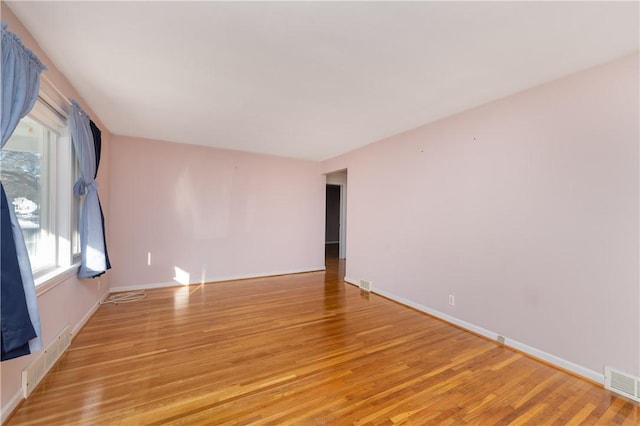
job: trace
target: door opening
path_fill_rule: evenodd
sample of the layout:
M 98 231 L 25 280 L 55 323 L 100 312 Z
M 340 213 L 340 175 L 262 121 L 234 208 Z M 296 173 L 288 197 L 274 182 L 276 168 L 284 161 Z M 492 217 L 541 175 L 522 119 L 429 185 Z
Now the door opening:
M 326 175 L 326 208 L 325 245 L 326 253 L 342 259 L 346 259 L 346 224 L 347 192 L 347 169 L 331 173 Z
M 340 229 L 340 209 L 341 189 L 340 185 L 326 184 L 326 201 L 325 224 L 325 258 L 339 258 Z

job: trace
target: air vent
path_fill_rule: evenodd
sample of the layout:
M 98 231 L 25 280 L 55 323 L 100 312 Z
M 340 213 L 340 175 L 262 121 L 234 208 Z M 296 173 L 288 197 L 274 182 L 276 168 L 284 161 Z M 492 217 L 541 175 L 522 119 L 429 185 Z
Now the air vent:
M 640 402 L 640 378 L 636 377 L 614 369 L 606 365 L 605 370 L 605 388 L 635 401 Z
M 47 348 L 40 352 L 37 356 L 22 372 L 22 385 L 24 398 L 27 398 L 65 351 L 69 347 L 71 338 L 69 326 L 66 326 L 61 332 L 52 342 Z
M 370 292 L 371 290 L 371 283 L 370 281 L 362 280 L 361 279 L 359 288 L 363 291 Z

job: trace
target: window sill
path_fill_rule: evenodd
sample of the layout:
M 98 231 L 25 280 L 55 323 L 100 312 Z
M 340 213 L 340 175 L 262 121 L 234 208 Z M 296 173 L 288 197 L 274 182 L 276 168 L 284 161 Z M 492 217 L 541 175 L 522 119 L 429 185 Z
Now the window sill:
M 80 263 L 78 262 L 72 265 L 58 268 L 36 279 L 35 278 L 36 295 L 39 296 L 45 293 L 69 278 L 77 274 Z

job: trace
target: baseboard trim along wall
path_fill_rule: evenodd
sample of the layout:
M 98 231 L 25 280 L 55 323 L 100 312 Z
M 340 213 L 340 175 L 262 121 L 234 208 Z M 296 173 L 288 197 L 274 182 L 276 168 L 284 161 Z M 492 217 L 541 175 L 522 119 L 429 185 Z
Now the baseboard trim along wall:
M 265 273 L 229 276 L 217 277 L 206 277 L 197 281 L 185 283 L 181 283 L 176 280 L 170 282 L 158 283 L 138 284 L 126 286 L 110 286 L 110 293 L 127 291 L 152 289 L 168 287 L 172 287 L 186 285 L 198 285 L 206 283 L 210 283 L 257 278 L 264 278 L 273 276 L 293 274 L 313 272 L 325 271 L 327 267 L 323 266 L 312 267 L 285 271 L 278 271 Z
M 89 320 L 92 316 L 97 310 L 108 295 L 110 291 L 108 290 L 102 294 L 99 299 L 96 303 L 83 317 L 71 330 L 72 340 L 76 335 L 84 326 Z
M 24 395 L 22 386 L 13 396 L 9 398 L 3 406 L 0 415 L 0 424 L 3 424 L 24 399 Z M 89 320 L 99 307 L 109 293 L 108 289 L 106 292 L 101 295 L 99 300 L 96 303 L 71 330 L 71 338 L 73 339 Z
M 16 409 L 23 399 L 23 392 L 21 386 L 18 391 L 10 398 L 8 400 L 5 405 L 2 406 L 1 416 L 0 419 L 0 424 L 4 424 L 9 417 Z
M 505 336 L 504 345 L 512 348 L 545 362 L 597 383 L 604 385 L 604 373 L 599 373 L 533 347 L 526 344 L 509 338 Z M 459 319 L 388 292 L 373 288 L 372 287 L 371 291 L 384 297 L 433 316 L 449 323 L 470 331 L 494 341 L 497 341 L 499 334 L 465 321 Z M 350 284 L 357 286 L 359 281 L 345 276 L 344 281 Z

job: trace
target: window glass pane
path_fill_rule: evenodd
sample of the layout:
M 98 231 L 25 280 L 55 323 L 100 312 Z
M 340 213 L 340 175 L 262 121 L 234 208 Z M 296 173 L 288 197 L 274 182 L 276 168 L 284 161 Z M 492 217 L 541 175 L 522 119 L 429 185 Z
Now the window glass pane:
M 80 253 L 80 235 L 79 231 L 80 227 L 80 218 L 81 198 L 73 196 L 72 215 L 72 254 L 76 255 Z M 79 179 L 80 175 L 79 163 L 76 157 L 74 148 L 72 155 L 73 159 L 74 169 L 72 186 Z
M 55 141 L 55 135 L 45 127 L 30 118 L 26 117 L 21 120 L 16 130 L 0 153 L 0 178 L 7 194 L 11 199 L 18 220 L 22 229 L 30 259 L 34 272 L 56 263 L 55 242 L 55 230 L 53 229 L 49 196 L 49 144 Z

